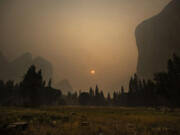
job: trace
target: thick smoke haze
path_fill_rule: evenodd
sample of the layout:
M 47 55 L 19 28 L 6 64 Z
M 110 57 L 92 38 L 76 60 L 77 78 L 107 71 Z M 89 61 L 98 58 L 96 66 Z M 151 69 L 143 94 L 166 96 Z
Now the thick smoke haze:
M 70 81 L 74 89 L 78 90 L 81 89 L 86 89 L 97 84 L 104 90 L 115 90 L 119 89 L 121 85 L 127 86 L 130 76 L 136 71 L 137 59 L 138 54 L 136 44 L 134 32 L 137 25 L 145 19 L 158 14 L 170 0 L 92 0 L 0 0 L 0 49 L 7 58 L 11 60 L 26 52 L 32 53 L 34 57 L 36 56 L 40 56 L 44 57 L 51 62 L 54 68 L 54 82 L 58 82 L 66 78 Z M 96 74 L 92 75 L 89 73 L 92 69 L 96 71 Z

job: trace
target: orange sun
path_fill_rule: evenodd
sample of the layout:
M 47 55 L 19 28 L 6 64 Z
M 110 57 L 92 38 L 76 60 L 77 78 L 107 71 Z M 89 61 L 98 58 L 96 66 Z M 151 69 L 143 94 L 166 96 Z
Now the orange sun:
M 91 75 L 95 75 L 96 71 L 95 70 L 91 70 L 90 73 Z

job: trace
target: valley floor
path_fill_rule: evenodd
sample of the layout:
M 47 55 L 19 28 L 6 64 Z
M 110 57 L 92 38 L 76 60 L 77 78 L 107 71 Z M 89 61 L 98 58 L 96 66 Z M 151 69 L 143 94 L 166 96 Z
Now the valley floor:
M 0 107 L 0 135 L 180 135 L 180 109 L 173 110 L 173 111 L 167 108 L 156 109 L 152 108 L 136 108 L 114 107 L 73 107 L 70 106 L 66 107 L 53 107 L 29 108 L 2 107 Z M 23 122 L 27 124 L 27 126 L 20 125 L 16 122 Z

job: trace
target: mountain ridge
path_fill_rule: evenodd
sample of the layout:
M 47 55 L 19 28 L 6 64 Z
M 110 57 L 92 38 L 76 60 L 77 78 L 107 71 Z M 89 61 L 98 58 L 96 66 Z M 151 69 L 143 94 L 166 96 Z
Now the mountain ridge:
M 45 80 L 48 80 L 53 77 L 53 68 L 51 63 L 42 57 L 39 57 L 33 58 L 31 53 L 25 53 L 23 54 L 11 61 L 6 60 L 6 59 L 1 52 L 0 55 L 0 63 L 2 66 L 0 68 L 0 80 L 5 80 L 5 81 L 9 80 L 13 80 L 17 82 L 21 81 L 25 73 L 28 69 L 30 66 L 34 64 L 37 68 L 38 69 L 42 69 L 42 73 Z

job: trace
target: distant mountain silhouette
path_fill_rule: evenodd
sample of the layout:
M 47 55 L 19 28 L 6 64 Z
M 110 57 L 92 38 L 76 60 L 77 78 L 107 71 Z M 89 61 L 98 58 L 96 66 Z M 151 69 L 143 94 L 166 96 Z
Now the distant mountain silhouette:
M 5 81 L 9 80 L 13 80 L 17 82 L 19 82 L 23 77 L 28 68 L 33 64 L 38 68 L 36 69 L 42 69 L 43 72 L 42 73 L 45 80 L 49 80 L 53 75 L 53 69 L 51 63 L 50 63 L 46 60 L 44 58 L 38 57 L 34 59 L 32 58 L 32 54 L 28 53 L 26 53 L 20 56 L 12 61 L 7 61 L 5 57 L 4 57 L 2 53 L 0 53 L 0 80 L 5 80 Z
M 55 88 L 59 89 L 65 94 L 69 93 L 67 92 L 72 92 L 73 90 L 72 86 L 71 85 L 68 80 L 64 79 L 66 80 L 63 80 L 55 85 Z
M 166 63 L 168 59 L 172 54 L 173 53 L 177 53 L 175 54 L 180 55 L 180 1 L 178 0 L 172 0 L 162 11 L 162 12 L 155 16 L 147 20 L 146 20 L 138 26 L 135 33 L 136 37 L 137 45 L 139 53 L 138 59 L 137 72 L 140 76 L 147 78 L 148 77 L 152 77 L 153 73 L 165 70 L 166 68 Z
M 9 67 L 8 62 L 1 52 L 0 53 L 0 79 L 7 75 L 9 73 L 6 73 L 6 70 L 9 70 L 10 66 Z
M 5 64 L 9 63 L 8 62 L 1 52 L 0 53 L 0 64 Z M 0 65 L 2 66 L 4 65 Z

